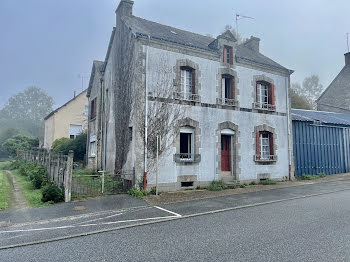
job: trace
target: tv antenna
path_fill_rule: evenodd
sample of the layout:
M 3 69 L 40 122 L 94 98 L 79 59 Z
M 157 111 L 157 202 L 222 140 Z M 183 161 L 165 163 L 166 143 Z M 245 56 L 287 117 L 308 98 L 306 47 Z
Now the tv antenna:
M 79 73 L 78 76 L 78 78 L 81 78 L 82 83 L 81 81 L 82 86 L 81 87 L 83 92 L 84 88 L 84 79 L 87 79 L 88 78 L 87 74 L 88 75 L 87 73 Z
M 347 39 L 347 52 L 349 52 L 349 37 L 350 33 L 346 33 Z
M 247 16 L 241 14 L 237 14 L 236 12 L 235 16 L 236 30 L 237 38 L 238 36 L 238 21 L 242 19 L 255 19 L 255 18 Z

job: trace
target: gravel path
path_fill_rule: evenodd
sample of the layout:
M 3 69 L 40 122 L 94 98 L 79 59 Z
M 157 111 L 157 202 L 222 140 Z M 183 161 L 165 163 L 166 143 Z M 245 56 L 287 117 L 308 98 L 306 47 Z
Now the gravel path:
M 12 201 L 10 201 L 9 206 L 9 208 L 14 209 L 21 209 L 30 208 L 30 207 L 27 201 L 23 195 L 20 187 L 15 178 L 11 172 L 7 170 L 4 170 L 4 171 L 8 178 L 8 180 L 10 183 L 13 196 Z

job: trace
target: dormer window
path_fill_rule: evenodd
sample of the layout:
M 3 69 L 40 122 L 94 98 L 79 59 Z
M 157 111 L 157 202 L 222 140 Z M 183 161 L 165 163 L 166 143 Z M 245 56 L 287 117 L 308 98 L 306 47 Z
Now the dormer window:
M 229 64 L 233 65 L 233 48 L 229 46 L 224 46 L 223 51 L 223 62 Z

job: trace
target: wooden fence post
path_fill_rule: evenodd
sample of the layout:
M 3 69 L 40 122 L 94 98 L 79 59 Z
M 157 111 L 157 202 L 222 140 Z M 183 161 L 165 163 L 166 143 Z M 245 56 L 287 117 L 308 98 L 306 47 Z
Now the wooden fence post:
M 74 153 L 70 150 L 68 154 L 67 163 L 67 171 L 65 176 L 64 177 L 64 182 L 65 198 L 65 202 L 70 202 L 71 200 L 71 194 L 72 180 L 73 162 Z

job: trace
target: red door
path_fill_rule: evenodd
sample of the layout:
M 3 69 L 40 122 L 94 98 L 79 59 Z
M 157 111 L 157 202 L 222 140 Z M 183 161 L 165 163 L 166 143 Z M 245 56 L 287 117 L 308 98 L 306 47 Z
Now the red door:
M 230 159 L 231 143 L 231 136 L 227 135 L 222 135 L 221 138 L 221 170 L 224 171 L 231 171 Z

